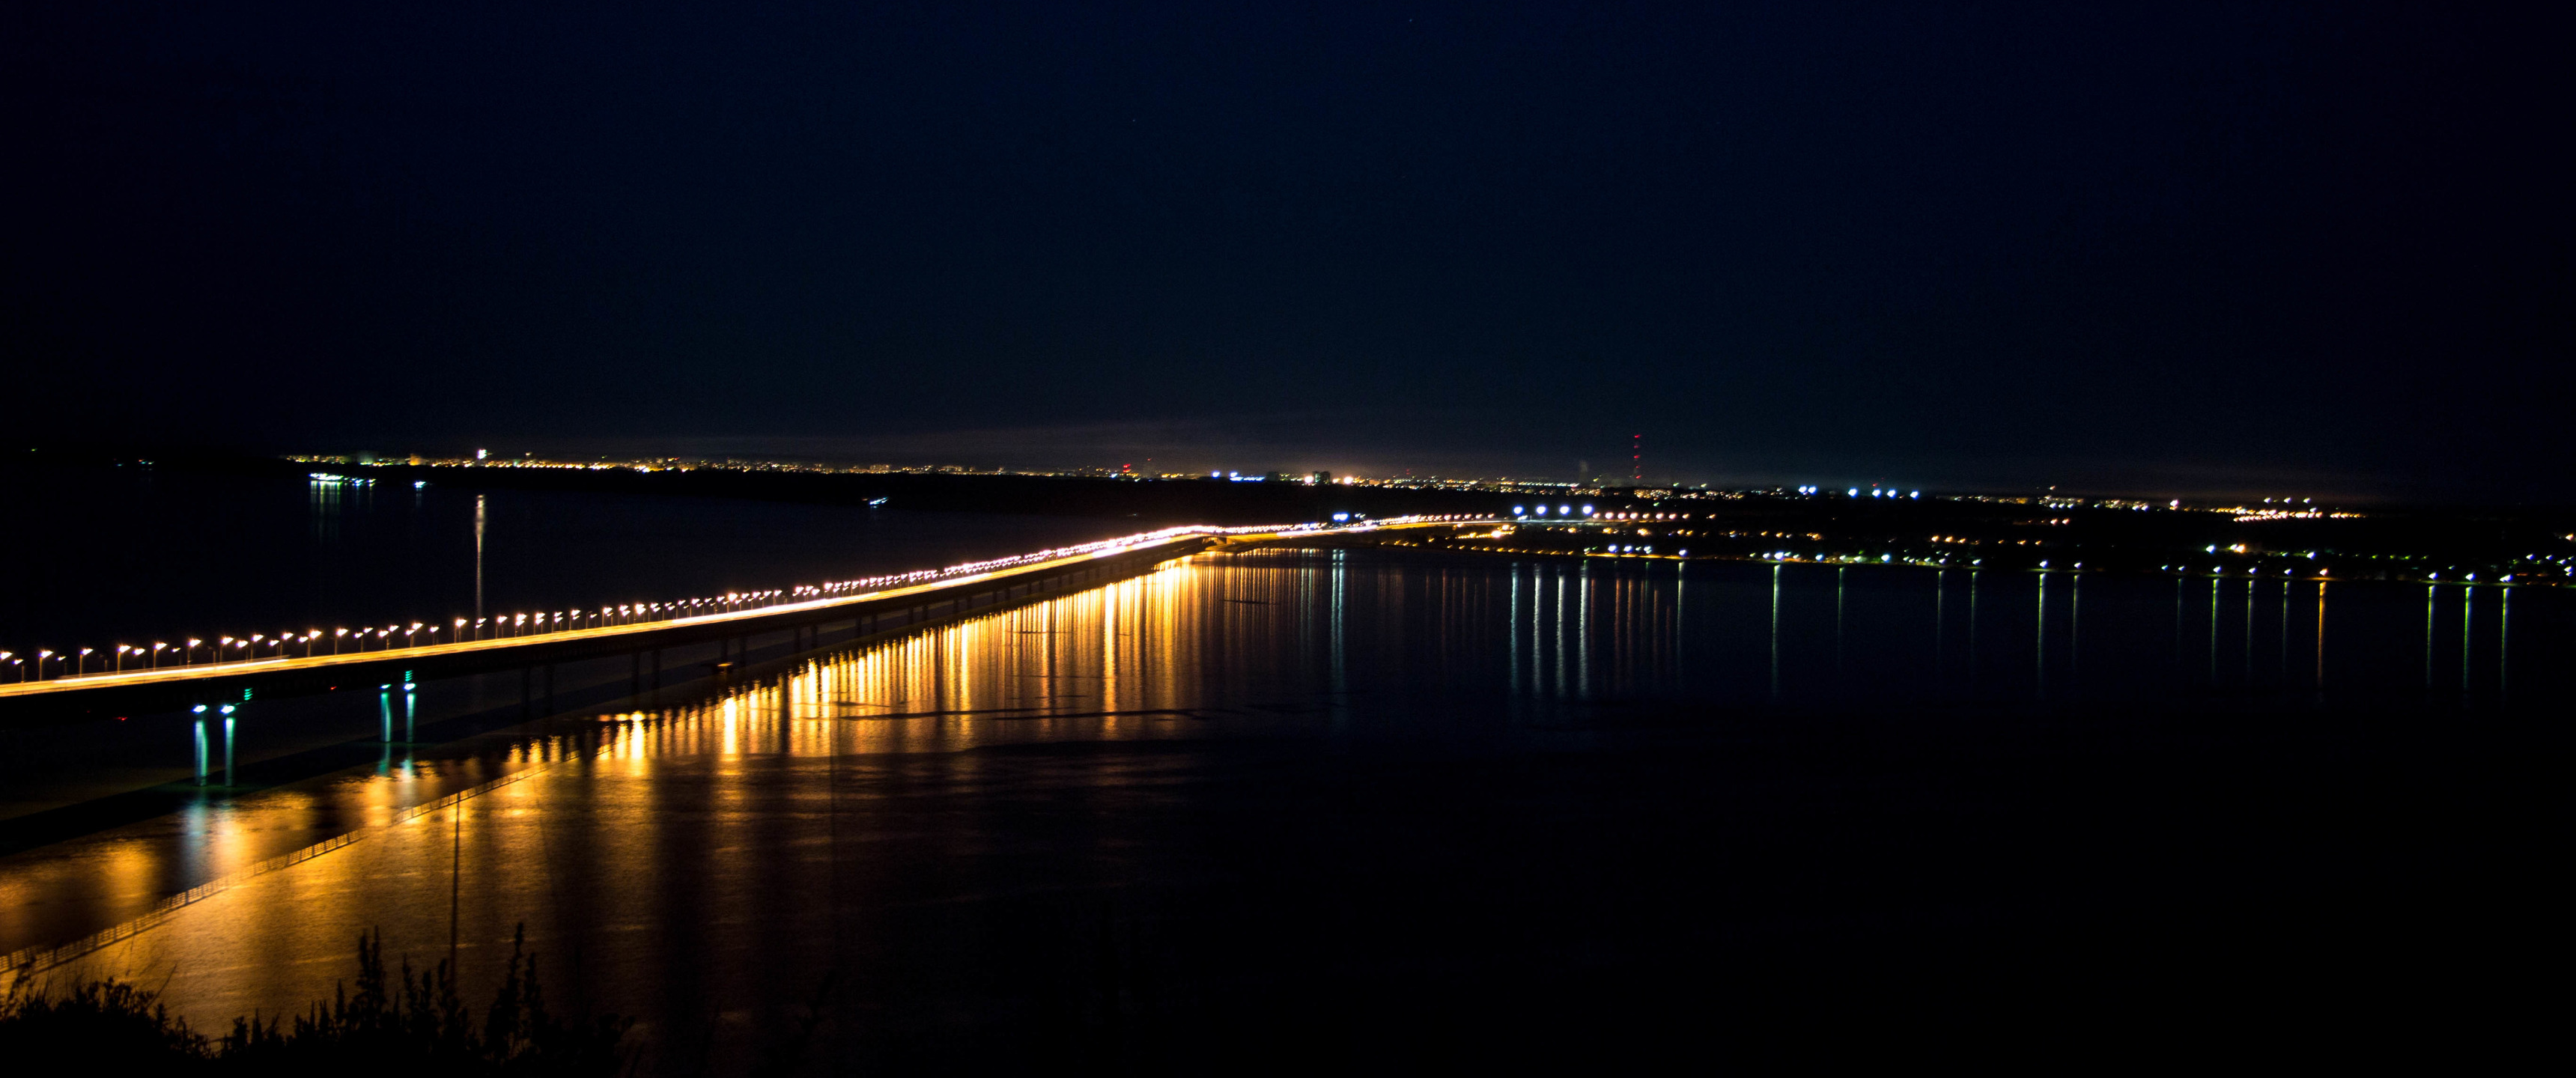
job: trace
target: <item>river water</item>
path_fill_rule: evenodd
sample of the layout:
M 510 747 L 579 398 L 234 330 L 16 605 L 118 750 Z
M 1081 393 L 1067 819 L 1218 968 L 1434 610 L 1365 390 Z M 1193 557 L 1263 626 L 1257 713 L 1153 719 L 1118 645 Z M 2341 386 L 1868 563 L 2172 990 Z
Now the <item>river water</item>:
M 2532 818 L 2569 672 L 2567 605 L 2556 591 L 1611 559 L 1549 561 L 1380 551 L 1201 554 L 1133 579 L 860 648 L 800 657 L 732 685 L 699 684 L 440 745 L 386 747 L 374 761 L 0 858 L 0 943 L 45 978 L 136 977 L 204 1027 L 329 996 L 367 930 L 418 965 L 455 955 L 470 992 L 486 990 L 522 928 L 559 1007 L 623 1013 L 655 1066 L 737 1072 L 784 1052 L 817 1067 L 954 1072 L 1069 1065 L 1146 1072 L 1525 1059 L 1549 1051 L 1600 1064 L 1692 1047 L 1714 1058 L 1781 1051 L 1783 1030 L 1830 1030 L 1862 1015 L 1941 1013 L 1955 1030 L 2002 1010 L 2064 1024 L 2149 1020 L 2214 962 L 2251 963 L 2288 981 L 2195 985 L 2203 1004 L 2293 988 L 2311 1001 L 2402 1000 L 2483 930 L 2423 889 L 2535 892 L 2527 860 L 2496 856 Z M 2437 919 L 2452 942 L 2419 948 L 2389 924 Z

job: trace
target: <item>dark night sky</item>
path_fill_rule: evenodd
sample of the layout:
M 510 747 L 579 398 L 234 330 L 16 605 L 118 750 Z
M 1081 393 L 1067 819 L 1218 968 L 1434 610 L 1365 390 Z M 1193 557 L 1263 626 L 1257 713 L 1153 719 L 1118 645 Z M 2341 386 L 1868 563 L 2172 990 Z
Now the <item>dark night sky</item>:
M 45 438 L 229 440 L 276 449 L 763 450 L 1024 466 L 1115 463 L 1569 474 L 1647 436 L 1650 477 L 2567 499 L 2571 378 L 2570 27 L 2503 6 L 1886 5 L 940 4 L 14 5 L 0 18 L 7 422 Z

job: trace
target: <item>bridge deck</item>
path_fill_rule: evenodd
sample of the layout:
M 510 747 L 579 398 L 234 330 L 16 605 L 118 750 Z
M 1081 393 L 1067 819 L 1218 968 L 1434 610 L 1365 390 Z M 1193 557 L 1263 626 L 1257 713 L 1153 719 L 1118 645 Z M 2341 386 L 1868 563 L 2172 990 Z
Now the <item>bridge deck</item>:
M 1106 542 L 1059 557 L 933 577 L 916 583 L 687 617 L 340 654 L 195 664 L 151 670 L 88 674 L 0 686 L 0 725 L 69 721 L 182 709 L 193 704 L 308 694 L 382 682 L 417 681 L 632 654 L 944 604 L 951 615 L 971 609 L 984 595 L 1032 593 L 1077 574 L 1086 581 L 1107 570 L 1167 560 L 1221 541 L 1256 542 L 1431 525 L 1433 521 L 1405 520 L 1325 527 L 1194 528 Z
M 986 572 L 933 579 L 921 583 L 843 596 L 768 605 L 711 614 L 488 639 L 313 656 L 230 661 L 136 671 L 57 677 L 43 681 L 0 685 L 0 699 L 88 691 L 107 688 L 185 683 L 283 671 L 314 671 L 373 666 L 397 659 L 428 661 L 459 656 L 492 656 L 577 642 L 621 642 L 620 651 L 653 646 L 652 638 L 676 630 L 718 626 L 756 630 L 765 621 L 937 596 L 959 588 L 1033 576 L 1133 551 L 1196 542 L 1199 536 L 1079 555 Z

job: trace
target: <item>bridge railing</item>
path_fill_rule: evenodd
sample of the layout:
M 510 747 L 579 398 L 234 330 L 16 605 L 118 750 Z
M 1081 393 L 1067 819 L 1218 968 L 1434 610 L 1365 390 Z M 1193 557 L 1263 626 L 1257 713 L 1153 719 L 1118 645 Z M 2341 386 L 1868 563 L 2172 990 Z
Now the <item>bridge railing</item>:
M 162 661 L 171 644 L 157 641 L 151 648 L 117 643 L 111 653 L 95 647 L 61 652 L 39 648 L 32 659 L 0 650 L 0 677 L 14 666 L 17 680 L 0 684 L 0 696 L 176 681 L 344 661 L 371 662 L 402 655 L 432 655 L 559 642 L 581 635 L 659 630 L 875 600 L 914 589 L 934 588 L 1048 563 L 1116 555 L 1196 538 L 1350 532 L 1485 519 L 1458 515 L 1276 525 L 1228 526 L 1190 525 L 946 566 L 776 589 L 673 600 L 523 612 L 471 619 L 457 617 L 445 625 L 417 622 L 334 630 L 216 638 L 215 658 L 199 663 L 192 655 L 207 643 L 203 637 L 186 637 L 176 667 Z M 80 664 L 70 673 L 48 677 L 45 668 L 70 657 Z M 130 655 L 151 664 L 140 671 L 123 667 Z M 110 670 L 87 671 L 93 654 Z M 220 657 L 238 647 L 242 658 Z

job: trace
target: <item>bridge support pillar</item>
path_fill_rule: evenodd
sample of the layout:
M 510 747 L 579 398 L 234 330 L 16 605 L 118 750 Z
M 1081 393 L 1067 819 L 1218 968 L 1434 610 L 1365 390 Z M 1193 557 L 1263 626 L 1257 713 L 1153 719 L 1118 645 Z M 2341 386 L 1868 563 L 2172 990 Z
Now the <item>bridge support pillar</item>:
M 193 725 L 195 775 L 195 784 L 202 787 L 207 784 L 209 747 L 205 720 L 201 717 L 194 720 Z
M 223 719 L 223 786 L 230 787 L 237 783 L 237 776 L 235 760 L 235 733 L 236 719 L 228 713 Z
M 391 707 L 391 684 L 380 684 L 379 690 L 380 718 L 382 741 L 388 744 L 392 743 Z
M 405 719 L 405 744 L 416 742 L 416 685 L 407 681 L 404 685 Z

